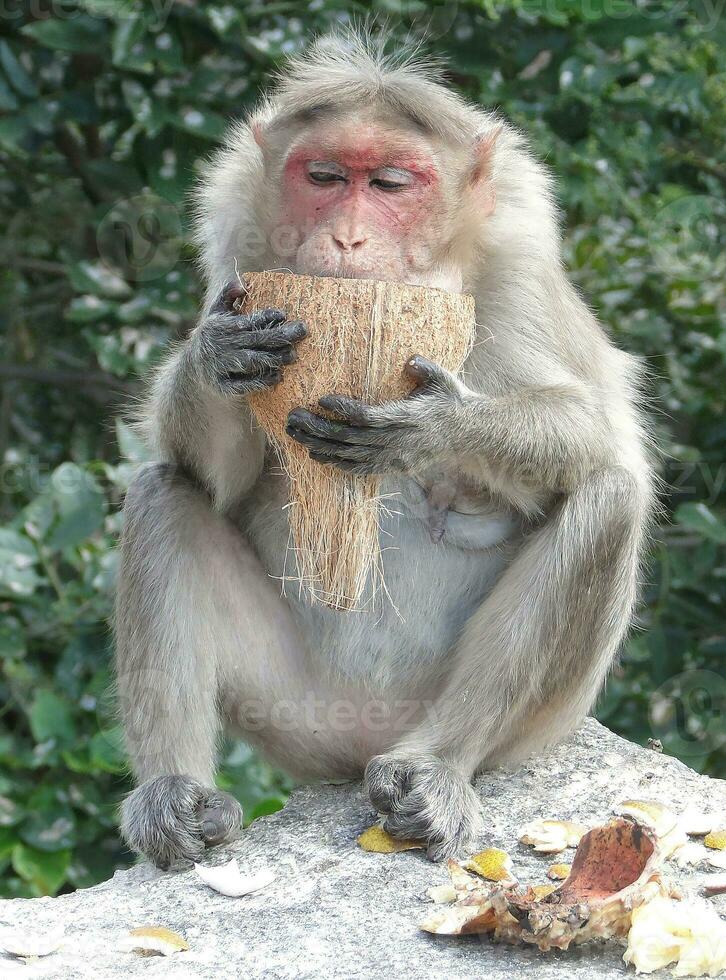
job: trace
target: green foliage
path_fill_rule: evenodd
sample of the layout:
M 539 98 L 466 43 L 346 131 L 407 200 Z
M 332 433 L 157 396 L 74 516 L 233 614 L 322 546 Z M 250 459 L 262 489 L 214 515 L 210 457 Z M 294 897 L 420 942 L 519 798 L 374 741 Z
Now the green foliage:
M 528 133 L 557 176 L 565 223 L 567 260 L 576 282 L 624 347 L 645 356 L 650 377 L 654 427 L 663 453 L 664 515 L 654 539 L 642 620 L 602 701 L 601 718 L 636 741 L 659 736 L 667 749 L 704 771 L 726 775 L 724 603 L 726 599 L 724 481 L 724 360 L 726 356 L 723 235 L 725 170 L 721 153 L 726 112 L 726 36 L 718 5 L 618 0 L 468 0 L 455 4 L 413 0 L 272 2 L 145 4 L 138 0 L 56 1 L 42 15 L 9 8 L 0 21 L 0 196 L 5 228 L 1 279 L 0 481 L 0 887 L 5 895 L 50 894 L 95 882 L 131 860 L 116 838 L 116 804 L 129 785 L 113 708 L 108 620 L 115 569 L 118 507 L 139 449 L 131 430 L 112 421 L 121 398 L 132 394 L 167 342 L 184 335 L 193 321 L 199 297 L 184 197 L 229 119 L 244 113 L 283 54 L 299 49 L 306 35 L 357 14 L 386 14 L 394 47 L 404 36 L 429 35 L 428 48 L 449 58 L 451 81 L 478 102 L 499 107 Z M 250 818 L 281 806 L 288 784 L 241 746 L 230 749 L 219 783 L 240 797 Z

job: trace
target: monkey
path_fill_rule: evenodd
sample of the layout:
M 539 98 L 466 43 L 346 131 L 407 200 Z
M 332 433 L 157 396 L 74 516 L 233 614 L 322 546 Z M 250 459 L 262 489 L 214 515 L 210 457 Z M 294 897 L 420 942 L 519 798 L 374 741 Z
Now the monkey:
M 223 734 L 243 738 L 274 764 L 301 780 L 359 779 L 390 835 L 422 840 L 432 861 L 459 853 L 481 832 L 483 817 L 472 777 L 494 766 L 516 763 L 565 737 L 591 709 L 631 624 L 654 497 L 654 480 L 639 361 L 615 345 L 566 276 L 551 177 L 518 131 L 498 114 L 471 104 L 447 86 L 442 69 L 405 54 L 391 59 L 370 36 L 320 38 L 289 64 L 246 120 L 235 124 L 198 184 L 197 236 L 206 291 L 199 322 L 156 372 L 139 421 L 152 456 L 131 482 L 125 502 L 115 619 L 118 700 L 136 785 L 122 804 L 121 831 L 132 848 L 165 868 L 239 835 L 242 816 L 238 801 L 215 786 L 217 744 Z M 248 406 L 248 394 L 280 384 L 287 365 L 305 357 L 306 325 L 275 308 L 239 313 L 245 270 L 284 269 L 300 274 L 388 280 L 474 294 L 478 338 L 459 377 L 414 352 L 402 368 L 413 384 L 412 395 L 375 406 L 332 390 L 316 410 L 299 406 L 288 417 L 286 434 L 306 448 L 314 464 L 382 478 L 381 537 L 386 599 L 348 613 L 312 601 L 304 585 L 291 589 L 295 555 L 288 549 L 287 483 Z

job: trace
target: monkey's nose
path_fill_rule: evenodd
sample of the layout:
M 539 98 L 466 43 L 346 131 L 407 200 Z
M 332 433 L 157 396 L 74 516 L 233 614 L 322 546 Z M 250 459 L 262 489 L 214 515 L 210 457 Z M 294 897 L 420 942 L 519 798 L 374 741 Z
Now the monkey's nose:
M 334 241 L 338 248 L 345 252 L 353 251 L 363 245 L 367 240 L 366 236 L 362 235 L 353 235 L 347 236 L 337 235 L 333 235 Z

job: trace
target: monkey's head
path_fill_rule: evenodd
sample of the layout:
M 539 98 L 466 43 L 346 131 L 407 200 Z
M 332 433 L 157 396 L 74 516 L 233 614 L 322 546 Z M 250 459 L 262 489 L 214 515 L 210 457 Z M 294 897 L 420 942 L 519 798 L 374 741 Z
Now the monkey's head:
M 302 274 L 395 280 L 459 290 L 477 284 L 485 253 L 540 250 L 544 235 L 555 234 L 547 177 L 526 153 L 521 136 L 493 114 L 472 106 L 445 85 L 437 69 L 406 58 L 388 59 L 369 37 L 325 37 L 285 67 L 276 86 L 245 123 L 236 126 L 200 186 L 199 238 L 208 279 L 208 301 L 239 271 L 283 267 Z
M 464 206 L 491 207 L 493 203 L 482 168 L 476 168 L 481 155 L 474 152 L 470 167 L 463 159 L 456 168 L 443 154 L 439 141 L 418 130 L 407 120 L 392 120 L 380 112 L 362 110 L 342 116 L 336 110 L 311 120 L 269 163 L 268 176 L 276 192 L 271 199 L 265 222 L 271 248 L 280 262 L 303 274 L 386 279 L 417 283 L 434 281 L 461 289 L 461 273 L 454 253 L 456 224 L 451 217 Z M 257 129 L 256 135 L 267 158 L 264 133 Z

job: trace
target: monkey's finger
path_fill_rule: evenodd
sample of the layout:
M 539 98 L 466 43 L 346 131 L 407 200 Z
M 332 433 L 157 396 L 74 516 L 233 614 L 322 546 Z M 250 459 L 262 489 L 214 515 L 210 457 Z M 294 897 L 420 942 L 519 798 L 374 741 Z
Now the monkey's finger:
M 447 391 L 452 389 L 452 380 L 449 372 L 437 364 L 420 355 L 416 355 L 407 361 L 404 367 L 404 373 L 417 383 L 417 388 L 436 387 Z
M 225 394 L 234 395 L 246 395 L 256 391 L 261 391 L 279 384 L 282 380 L 283 375 L 281 369 L 270 369 L 254 375 L 244 374 L 232 374 L 220 377 L 219 382 L 220 387 Z
M 390 438 L 390 433 L 382 430 L 377 430 L 369 426 L 351 426 L 325 418 L 302 408 L 297 408 L 289 413 L 287 423 L 289 434 L 295 438 L 298 433 L 303 437 L 318 437 L 325 440 L 354 445 L 385 445 Z
M 236 375 L 253 376 L 270 369 L 277 369 L 297 360 L 297 353 L 291 346 L 285 349 L 269 351 L 265 350 L 245 349 L 228 353 L 218 360 L 217 366 L 220 373 L 226 375 Z
M 268 329 L 277 326 L 285 321 L 288 318 L 285 312 L 276 308 L 265 308 L 267 309 L 257 310 L 249 314 L 240 316 L 241 325 L 247 331 Z
M 262 350 L 273 350 L 287 347 L 304 339 L 308 334 L 307 328 L 302 321 L 294 321 L 278 326 L 244 332 L 244 346 Z
M 401 801 L 410 788 L 412 768 L 407 761 L 383 754 L 375 757 L 369 761 L 365 771 L 365 788 L 374 807 L 379 813 L 390 813 Z
M 413 813 L 394 813 L 387 817 L 383 825 L 387 833 L 394 837 L 401 839 L 425 840 L 428 845 L 431 832 L 431 827 L 424 818 Z
M 310 449 L 326 457 L 346 459 L 350 461 L 360 461 L 367 460 L 378 451 L 378 447 L 373 447 L 366 445 L 357 445 L 324 439 L 287 427 L 286 432 L 291 438 Z
M 323 408 L 348 421 L 360 424 L 365 424 L 371 420 L 371 407 L 362 401 L 345 396 L 332 394 L 319 399 L 318 404 Z

